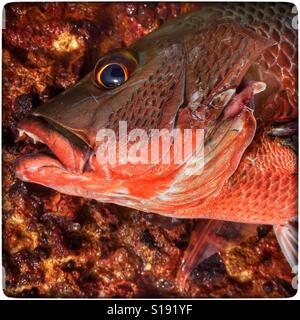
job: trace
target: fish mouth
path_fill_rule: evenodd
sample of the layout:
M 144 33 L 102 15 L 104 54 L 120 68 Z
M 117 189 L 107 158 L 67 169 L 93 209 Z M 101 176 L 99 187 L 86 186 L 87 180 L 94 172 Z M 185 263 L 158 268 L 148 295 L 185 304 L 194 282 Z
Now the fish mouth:
M 43 167 L 53 167 L 61 170 L 79 174 L 83 172 L 92 153 L 92 151 L 88 145 L 76 135 L 45 118 L 34 116 L 28 116 L 18 124 L 19 135 L 22 136 L 24 134 L 31 138 L 35 144 L 36 141 L 42 143 L 51 151 L 47 153 L 38 152 L 22 156 L 17 159 L 15 165 L 16 173 L 17 177 L 25 181 L 29 180 L 27 177 L 28 173 L 36 171 Z

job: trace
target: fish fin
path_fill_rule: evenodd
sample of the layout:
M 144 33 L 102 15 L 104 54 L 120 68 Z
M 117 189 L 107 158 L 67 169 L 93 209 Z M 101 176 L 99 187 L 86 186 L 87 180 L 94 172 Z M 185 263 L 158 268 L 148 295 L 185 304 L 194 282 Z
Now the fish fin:
M 273 127 L 268 134 L 273 137 L 274 137 L 281 140 L 279 141 L 284 145 L 288 146 L 289 147 L 296 152 L 297 152 L 298 148 L 298 121 L 293 121 L 289 122 L 279 125 Z
M 196 266 L 211 256 L 217 253 L 229 246 L 240 242 L 251 234 L 255 234 L 257 226 L 216 220 L 198 220 L 191 234 L 189 243 L 187 249 L 185 250 L 181 265 L 178 270 L 176 278 L 179 289 L 182 292 L 186 290 L 188 278 Z
M 288 122 L 280 125 L 274 126 L 271 130 L 269 134 L 270 135 L 276 137 L 288 137 L 296 135 L 298 135 L 298 121 L 295 120 L 295 121 Z
M 298 221 L 297 219 L 293 219 L 288 221 L 284 224 L 274 226 L 274 231 L 278 241 L 280 247 L 286 259 L 292 268 L 296 265 L 298 264 Z

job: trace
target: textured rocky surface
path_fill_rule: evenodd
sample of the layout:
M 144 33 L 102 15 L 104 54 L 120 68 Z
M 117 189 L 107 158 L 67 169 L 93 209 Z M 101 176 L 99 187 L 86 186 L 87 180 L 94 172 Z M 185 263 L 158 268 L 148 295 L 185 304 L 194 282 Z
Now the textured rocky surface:
M 30 3 L 6 5 L 6 27 L 3 33 L 3 86 L 2 97 L 3 119 L 3 257 L 6 285 L 5 293 L 10 296 L 27 297 L 267 297 L 284 297 L 294 295 L 291 283 L 293 276 L 280 251 L 271 228 L 259 226 L 250 238 L 237 246 L 210 257 L 194 269 L 184 290 L 180 292 L 176 278 L 195 220 L 176 220 L 138 212 L 128 209 L 64 195 L 49 189 L 17 180 L 14 175 L 13 162 L 19 155 L 43 149 L 41 144 L 34 145 L 30 139 L 18 138 L 16 123 L 37 106 L 76 83 L 80 78 L 92 69 L 97 57 L 113 48 L 131 44 L 134 40 L 150 32 L 166 21 L 201 6 L 197 4 L 166 3 L 150 4 L 135 3 L 131 4 Z

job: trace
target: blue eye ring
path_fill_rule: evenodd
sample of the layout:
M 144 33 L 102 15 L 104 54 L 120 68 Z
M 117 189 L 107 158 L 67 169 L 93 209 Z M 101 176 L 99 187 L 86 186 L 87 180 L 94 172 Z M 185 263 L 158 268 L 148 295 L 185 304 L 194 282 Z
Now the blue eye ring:
M 95 77 L 97 84 L 107 89 L 112 89 L 121 85 L 128 80 L 128 70 L 125 65 L 122 64 L 117 62 L 111 62 L 96 68 Z

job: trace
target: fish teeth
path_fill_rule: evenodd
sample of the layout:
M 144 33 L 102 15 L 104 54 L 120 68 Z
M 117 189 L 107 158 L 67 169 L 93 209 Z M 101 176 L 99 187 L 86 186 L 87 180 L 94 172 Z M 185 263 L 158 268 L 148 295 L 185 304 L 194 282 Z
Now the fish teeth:
M 21 137 L 25 134 L 32 139 L 34 144 L 37 144 L 35 143 L 39 142 L 43 143 L 44 142 L 37 137 L 37 136 L 32 133 L 26 131 L 22 129 L 18 129 L 19 133 L 19 137 Z

